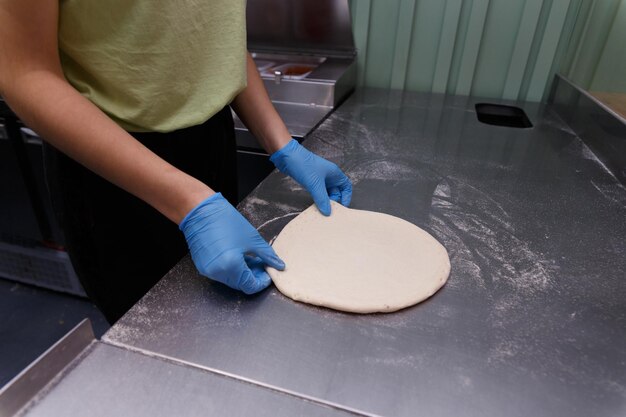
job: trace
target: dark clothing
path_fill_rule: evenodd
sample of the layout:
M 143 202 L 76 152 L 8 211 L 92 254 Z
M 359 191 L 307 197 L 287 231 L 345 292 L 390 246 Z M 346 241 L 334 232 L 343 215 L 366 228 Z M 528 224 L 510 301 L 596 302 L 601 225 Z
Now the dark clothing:
M 188 249 L 183 235 L 176 225 L 146 203 L 98 176 L 50 146 L 45 146 L 44 153 L 46 175 L 54 209 L 65 235 L 66 245 L 75 270 L 87 294 L 102 312 L 110 323 L 114 323 L 187 253 Z M 237 199 L 236 147 L 231 109 L 226 107 L 202 125 L 187 128 L 168 133 L 130 133 L 139 141 L 169 163 L 220 192 L 234 205 Z

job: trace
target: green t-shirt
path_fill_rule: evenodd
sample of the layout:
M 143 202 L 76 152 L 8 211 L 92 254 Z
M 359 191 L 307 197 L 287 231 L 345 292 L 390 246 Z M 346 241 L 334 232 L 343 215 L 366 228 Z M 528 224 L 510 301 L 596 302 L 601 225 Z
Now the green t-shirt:
M 67 79 L 79 92 L 90 100 L 126 130 L 166 132 L 202 123 L 228 104 L 246 86 L 246 53 L 245 0 L 60 0 L 59 33 L 59 47 L 62 66 Z

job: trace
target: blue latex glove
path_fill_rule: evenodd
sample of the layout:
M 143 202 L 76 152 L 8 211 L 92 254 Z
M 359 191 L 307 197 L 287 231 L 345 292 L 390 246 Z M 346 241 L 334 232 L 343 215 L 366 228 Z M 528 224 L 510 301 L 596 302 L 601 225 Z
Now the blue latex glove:
M 293 178 L 311 194 L 315 203 L 322 214 L 329 216 L 331 211 L 330 199 L 340 203 L 345 206 L 349 205 L 352 194 L 352 185 L 348 177 L 334 164 L 314 154 L 299 144 L 296 140 L 292 139 L 289 143 L 278 151 L 271 155 L 270 159 L 279 170 Z
M 270 245 L 261 237 L 257 231 L 221 194 L 217 193 L 203 201 L 186 215 L 179 227 L 184 234 L 188 244 L 193 261 L 200 274 L 248 294 L 252 294 L 261 291 L 270 285 L 271 279 L 264 269 L 265 264 L 282 271 L 285 266 L 283 262 L 276 254 Z

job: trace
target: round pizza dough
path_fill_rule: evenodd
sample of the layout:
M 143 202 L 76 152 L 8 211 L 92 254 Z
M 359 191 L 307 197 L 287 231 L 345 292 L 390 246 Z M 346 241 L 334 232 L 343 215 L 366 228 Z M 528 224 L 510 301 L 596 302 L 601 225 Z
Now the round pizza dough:
M 281 293 L 294 300 L 343 311 L 358 313 L 391 312 L 416 304 L 428 298 L 444 285 L 450 273 L 450 263 L 446 249 L 428 233 L 409 222 L 387 214 L 346 208 L 332 201 L 332 215 L 326 218 L 313 205 L 289 222 L 273 243 L 273 247 L 286 265 L 284 272 L 268 267 L 268 273 Z

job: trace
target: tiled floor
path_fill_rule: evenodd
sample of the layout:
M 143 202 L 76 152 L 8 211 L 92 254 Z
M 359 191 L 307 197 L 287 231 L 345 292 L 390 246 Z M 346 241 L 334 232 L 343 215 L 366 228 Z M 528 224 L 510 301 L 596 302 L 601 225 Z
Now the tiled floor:
M 96 337 L 100 337 L 109 327 L 108 323 L 94 305 L 87 300 L 10 281 L 0 278 L 0 388 L 83 319 L 90 318 Z

